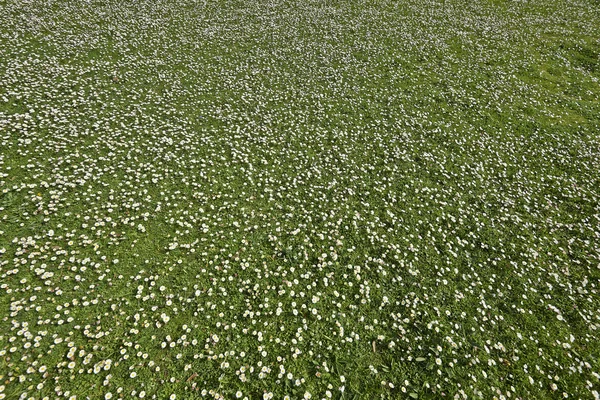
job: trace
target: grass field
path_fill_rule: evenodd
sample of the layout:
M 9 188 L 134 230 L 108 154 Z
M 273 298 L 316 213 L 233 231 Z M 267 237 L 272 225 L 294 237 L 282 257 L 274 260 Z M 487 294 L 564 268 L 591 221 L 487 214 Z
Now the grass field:
M 260 399 L 467 399 L 600 398 L 600 3 L 596 0 L 176 0 L 4 0 L 0 2 L 0 399 L 235 398 Z

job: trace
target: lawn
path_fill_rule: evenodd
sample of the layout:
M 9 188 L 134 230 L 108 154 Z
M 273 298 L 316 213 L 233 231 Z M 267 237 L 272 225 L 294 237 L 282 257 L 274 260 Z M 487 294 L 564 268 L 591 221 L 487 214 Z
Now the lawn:
M 0 399 L 236 399 L 509 399 L 600 398 L 600 2 L 593 0 L 4 0 L 0 1 Z

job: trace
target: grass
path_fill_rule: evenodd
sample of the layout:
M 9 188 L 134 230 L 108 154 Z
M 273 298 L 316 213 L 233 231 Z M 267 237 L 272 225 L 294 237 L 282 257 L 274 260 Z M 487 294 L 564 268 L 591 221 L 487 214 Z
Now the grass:
M 413 0 L 313 1 L 87 1 L 0 1 L 0 399 L 91 398 L 292 398 L 381 399 L 496 398 L 599 398 L 600 258 L 600 15 L 595 1 L 417 1 Z

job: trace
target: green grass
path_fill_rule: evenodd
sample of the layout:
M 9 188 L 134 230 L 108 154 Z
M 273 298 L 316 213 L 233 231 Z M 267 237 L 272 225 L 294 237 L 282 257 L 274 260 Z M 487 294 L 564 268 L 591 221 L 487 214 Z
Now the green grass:
M 450 398 L 600 398 L 600 312 L 600 16 L 596 1 L 418 1 L 414 0 L 312 1 L 7 1 L 0 2 L 0 399 L 97 398 L 244 398 L 427 399 Z

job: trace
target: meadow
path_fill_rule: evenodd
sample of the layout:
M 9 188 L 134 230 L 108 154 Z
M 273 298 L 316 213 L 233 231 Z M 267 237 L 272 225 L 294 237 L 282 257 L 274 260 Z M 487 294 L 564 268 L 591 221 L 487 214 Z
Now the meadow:
M 600 399 L 600 2 L 591 0 L 4 0 L 0 2 L 0 399 L 472 399 Z

